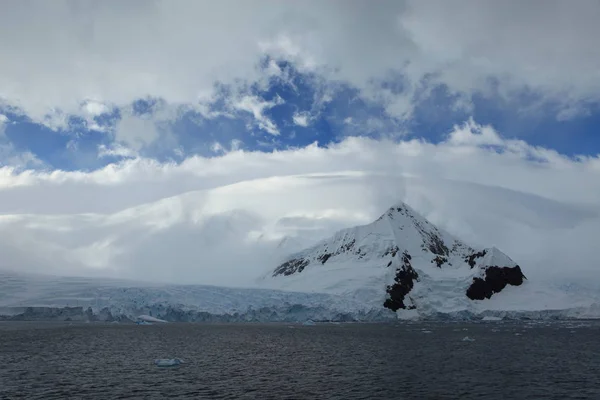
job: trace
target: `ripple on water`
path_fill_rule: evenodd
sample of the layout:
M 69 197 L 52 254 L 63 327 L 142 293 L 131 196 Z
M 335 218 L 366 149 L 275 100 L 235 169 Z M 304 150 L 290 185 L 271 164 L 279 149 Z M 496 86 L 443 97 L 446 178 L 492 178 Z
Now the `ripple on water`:
M 504 323 L 499 331 L 497 325 L 432 323 L 392 325 L 360 324 L 319 324 L 312 326 L 281 324 L 231 324 L 215 325 L 177 324 L 146 326 L 105 324 L 57 324 L 1 323 L 0 328 L 0 358 L 4 366 L 0 370 L 0 398 L 54 399 L 77 398 L 146 398 L 279 399 L 366 399 L 481 398 L 512 399 L 537 397 L 547 399 L 600 398 L 600 343 L 597 339 L 600 327 L 597 323 L 528 326 L 527 333 L 518 337 L 516 333 L 524 332 L 523 325 Z M 187 363 L 174 368 L 158 368 L 153 364 L 156 358 L 181 358 Z M 462 342 L 466 330 L 476 341 Z M 572 334 L 576 324 L 577 340 Z

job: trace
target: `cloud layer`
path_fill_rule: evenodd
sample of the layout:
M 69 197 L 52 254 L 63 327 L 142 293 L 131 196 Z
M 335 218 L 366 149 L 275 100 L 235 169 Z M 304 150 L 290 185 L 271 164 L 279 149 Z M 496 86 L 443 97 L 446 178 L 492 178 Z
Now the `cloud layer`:
M 468 108 L 472 94 L 495 95 L 520 104 L 524 101 L 531 110 L 549 103 L 559 120 L 585 114 L 599 102 L 600 55 L 594 48 L 600 29 L 596 22 L 600 14 L 600 6 L 596 1 L 561 2 L 478 1 L 462 0 L 451 4 L 443 1 L 384 1 L 379 3 L 331 1 L 280 2 L 261 0 L 250 3 L 229 1 L 212 2 L 179 0 L 78 2 L 27 0 L 7 4 L 0 18 L 0 36 L 7 38 L 0 45 L 3 61 L 0 67 L 0 96 L 6 104 L 19 107 L 29 117 L 55 127 L 65 124 L 70 114 L 88 116 L 102 112 L 106 106 L 125 107 L 138 99 L 150 96 L 163 99 L 171 104 L 190 104 L 200 108 L 214 92 L 216 81 L 241 86 L 254 82 L 262 82 L 270 76 L 281 72 L 277 67 L 259 68 L 264 57 L 287 60 L 303 71 L 311 71 L 326 79 L 346 82 L 359 89 L 362 96 L 383 104 L 390 114 L 403 118 L 410 116 L 416 103 L 423 101 L 434 87 L 441 84 L 457 95 L 456 106 Z M 250 110 L 261 119 L 260 106 L 255 102 Z M 241 107 L 248 110 L 251 104 L 242 100 Z M 263 121 L 271 133 L 276 130 Z
M 497 246 L 514 258 L 532 278 L 580 280 L 598 276 L 593 243 L 600 224 L 600 159 L 570 159 L 550 150 L 528 146 L 524 142 L 505 139 L 493 129 L 470 120 L 454 128 L 445 142 L 437 145 L 418 140 L 394 142 L 352 137 L 327 149 L 315 146 L 272 153 L 233 151 L 214 158 L 193 157 L 176 164 L 135 158 L 91 172 L 16 172 L 6 167 L 0 170 L 0 194 L 3 267 L 21 270 L 99 275 L 226 285 L 253 285 L 253 279 L 273 266 L 280 255 L 332 233 L 338 229 L 372 221 L 398 200 L 404 200 L 435 223 L 476 246 Z M 277 250 L 285 237 L 290 238 Z
M 593 241 L 599 227 L 600 160 L 595 149 L 570 151 L 516 139 L 527 136 L 475 121 L 500 121 L 502 126 L 518 126 L 522 118 L 540 122 L 543 137 L 549 120 L 554 135 L 569 121 L 598 116 L 600 98 L 599 3 L 593 0 L 532 2 L 479 0 L 429 1 L 404 0 L 362 1 L 291 1 L 93 0 L 23 0 L 4 5 L 0 21 L 0 90 L 0 267 L 45 272 L 106 275 L 184 282 L 249 285 L 283 253 L 347 226 L 369 222 L 398 200 L 405 201 L 436 223 L 475 245 L 496 245 L 516 259 L 533 278 L 598 278 Z M 562 130 L 559 141 L 566 149 L 577 132 Z

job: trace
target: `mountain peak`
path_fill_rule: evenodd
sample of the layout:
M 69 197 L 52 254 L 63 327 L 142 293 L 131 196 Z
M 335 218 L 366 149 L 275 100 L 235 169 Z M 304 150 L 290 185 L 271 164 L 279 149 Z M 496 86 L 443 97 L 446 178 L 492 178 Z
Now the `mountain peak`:
M 387 210 L 378 220 L 388 220 L 392 229 L 397 231 L 398 236 L 404 236 L 404 241 L 409 242 L 420 237 L 420 247 L 439 257 L 448 257 L 450 253 L 458 250 L 471 251 L 472 249 L 459 240 L 443 230 L 438 228 L 411 207 L 405 203 L 400 202 Z M 398 231 L 404 231 L 403 235 Z M 440 262 L 441 258 L 437 260 Z
M 393 310 L 425 307 L 433 289 L 453 298 L 450 304 L 465 306 L 469 301 L 489 298 L 507 285 L 520 285 L 524 277 L 518 265 L 498 249 L 494 247 L 479 250 L 467 245 L 449 233 L 438 228 L 408 205 L 401 202 L 391 207 L 372 223 L 342 230 L 311 247 L 291 255 L 273 271 L 272 278 L 281 288 L 301 291 L 332 292 L 338 294 L 358 293 L 362 296 L 373 296 L 373 301 L 380 301 L 384 306 Z M 475 284 L 475 290 L 468 290 Z

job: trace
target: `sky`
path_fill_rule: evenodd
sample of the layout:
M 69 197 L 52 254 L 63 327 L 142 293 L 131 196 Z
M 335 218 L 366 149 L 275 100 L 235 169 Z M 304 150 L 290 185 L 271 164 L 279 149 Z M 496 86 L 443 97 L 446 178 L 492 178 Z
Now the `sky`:
M 497 246 L 516 260 L 530 277 L 583 280 L 600 276 L 593 245 L 600 223 L 600 61 L 596 41 L 600 34 L 600 4 L 596 1 L 410 1 L 239 1 L 132 0 L 118 1 L 22 0 L 5 3 L 0 18 L 0 190 L 1 268 L 32 272 L 109 276 L 179 282 L 246 285 L 273 265 L 280 253 L 314 241 L 344 227 L 370 222 L 397 201 L 405 201 L 432 221 L 473 245 Z M 287 236 L 289 247 L 272 248 Z

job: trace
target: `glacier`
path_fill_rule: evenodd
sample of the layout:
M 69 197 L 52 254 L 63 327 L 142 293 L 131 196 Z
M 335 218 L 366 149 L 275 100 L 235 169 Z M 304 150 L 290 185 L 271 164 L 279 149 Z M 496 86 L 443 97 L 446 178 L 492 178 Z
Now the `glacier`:
M 282 253 L 267 272 L 256 279 L 253 287 L 226 287 L 205 285 L 163 284 L 117 279 L 51 276 L 37 274 L 0 271 L 0 320 L 126 321 L 209 322 L 305 322 L 309 321 L 366 322 L 395 321 L 399 319 L 493 320 L 502 319 L 563 319 L 600 317 L 600 298 L 598 290 L 580 285 L 529 281 L 520 266 L 496 247 L 476 248 L 435 226 L 405 203 L 399 203 L 388 209 L 381 217 L 369 224 L 340 230 L 332 236 L 291 254 Z M 290 239 L 284 238 L 276 250 L 280 252 L 289 246 Z
M 11 320 L 125 321 L 146 320 L 156 319 L 172 322 L 302 322 L 309 320 L 320 321 L 380 321 L 393 319 L 394 315 L 389 310 L 373 308 L 367 304 L 340 296 L 322 293 L 304 293 L 254 288 L 234 288 L 200 285 L 173 285 L 111 279 L 48 276 L 39 274 L 24 274 L 2 271 L 0 275 L 0 319 Z
M 362 302 L 355 297 L 323 293 L 308 293 L 252 288 L 232 288 L 195 285 L 159 285 L 152 283 L 110 279 L 63 277 L 0 272 L 0 321 L 20 321 L 31 320 L 131 322 L 149 317 L 172 322 L 276 322 L 299 323 L 310 321 L 365 322 L 392 322 L 401 319 L 446 320 L 545 319 L 577 319 L 600 318 L 600 302 L 594 292 L 579 286 L 542 285 L 526 282 L 520 287 L 506 288 L 502 293 L 489 299 L 484 307 L 424 312 L 419 313 L 415 310 L 399 310 L 395 313 L 372 301 Z

